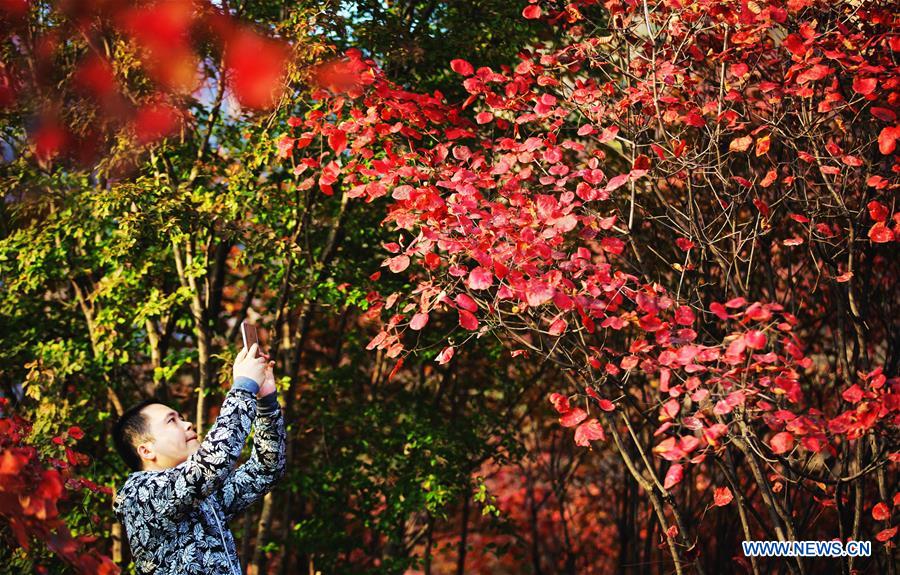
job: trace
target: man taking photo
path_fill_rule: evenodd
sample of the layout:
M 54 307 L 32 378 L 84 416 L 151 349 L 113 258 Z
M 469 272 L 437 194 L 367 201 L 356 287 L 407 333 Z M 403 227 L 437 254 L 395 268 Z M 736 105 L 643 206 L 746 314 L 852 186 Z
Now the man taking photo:
M 193 574 L 240 575 L 242 571 L 228 521 L 267 493 L 283 473 L 285 464 L 285 439 L 284 424 L 277 397 L 272 363 L 264 356 L 258 357 L 258 344 L 239 352 L 233 366 L 233 384 L 222 405 L 220 414 L 201 443 L 190 422 L 182 420 L 177 412 L 158 402 L 146 401 L 131 408 L 115 423 L 114 434 L 116 449 L 132 470 L 114 503 L 115 513 L 125 528 L 137 573 L 143 575 Z M 255 432 L 252 454 L 248 462 L 234 469 L 254 421 Z

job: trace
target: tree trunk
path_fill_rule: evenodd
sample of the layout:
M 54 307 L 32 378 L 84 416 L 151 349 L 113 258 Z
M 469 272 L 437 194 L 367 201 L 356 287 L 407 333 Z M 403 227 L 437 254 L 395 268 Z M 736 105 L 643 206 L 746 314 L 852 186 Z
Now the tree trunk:
M 464 575 L 467 550 L 468 528 L 471 494 L 470 489 L 466 489 L 463 500 L 463 506 L 461 515 L 460 538 L 458 545 L 457 564 L 456 571 L 457 575 Z
M 262 511 L 258 522 L 256 544 L 252 560 L 248 567 L 248 575 L 259 575 L 264 572 L 265 566 L 264 562 L 265 558 L 261 548 L 265 545 L 265 538 L 269 533 L 272 516 L 273 500 L 273 494 L 271 491 L 264 496 Z

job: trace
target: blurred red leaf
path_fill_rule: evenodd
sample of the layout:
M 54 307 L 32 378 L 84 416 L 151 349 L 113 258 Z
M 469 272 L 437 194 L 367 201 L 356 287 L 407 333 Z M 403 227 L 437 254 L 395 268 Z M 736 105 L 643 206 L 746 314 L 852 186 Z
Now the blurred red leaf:
M 152 103 L 144 106 L 138 110 L 133 121 L 133 127 L 138 143 L 143 144 L 153 142 L 170 134 L 177 128 L 179 121 L 179 111 L 173 106 L 163 103 Z
M 57 124 L 51 123 L 45 123 L 31 135 L 31 141 L 35 155 L 40 163 L 45 164 L 63 152 L 65 146 L 68 140 L 68 136 L 65 130 Z
M 226 45 L 225 66 L 229 73 L 229 84 L 238 101 L 242 106 L 254 109 L 264 109 L 272 107 L 281 95 L 288 59 L 288 50 L 285 44 L 264 37 L 250 30 L 243 29 L 237 32 Z

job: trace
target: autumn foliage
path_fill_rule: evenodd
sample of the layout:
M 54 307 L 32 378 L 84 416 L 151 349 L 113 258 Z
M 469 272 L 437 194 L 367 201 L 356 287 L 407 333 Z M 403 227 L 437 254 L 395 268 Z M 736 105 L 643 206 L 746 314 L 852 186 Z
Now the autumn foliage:
M 396 240 L 385 244 L 387 271 L 410 278 L 411 289 L 369 297 L 383 311 L 384 327 L 368 345 L 396 359 L 395 374 L 433 317 L 451 314 L 459 323 L 435 361 L 448 364 L 460 346 L 494 334 L 504 340 L 514 361 L 554 361 L 566 378 L 549 398 L 577 445 L 609 441 L 650 502 L 676 569 L 704 570 L 703 517 L 708 506 L 731 506 L 739 512 L 744 539 L 870 539 L 879 541 L 879 560 L 890 564 L 896 528 L 888 511 L 896 498 L 898 397 L 895 287 L 900 217 L 894 206 L 897 183 L 897 37 L 889 32 L 897 17 L 885 3 L 806 2 L 534 2 L 522 11 L 525 18 L 543 18 L 565 30 L 563 42 L 522 51 L 520 63 L 496 71 L 458 58 L 449 63 L 471 96 L 457 107 L 438 94 L 418 94 L 394 86 L 358 53 L 349 53 L 345 65 L 357 72 L 362 92 L 322 89 L 323 107 L 291 122 L 292 130 L 278 145 L 300 183 L 331 195 L 338 184 L 351 199 L 389 202 L 384 225 L 396 231 Z M 760 573 L 765 563 L 739 558 L 746 568 Z M 805 572 L 804 560 L 783 563 L 790 572 Z
M 238 106 L 251 110 L 271 109 L 281 96 L 288 71 L 289 47 L 231 16 L 227 11 L 206 1 L 172 0 L 150 3 L 115 0 L 111 2 L 51 2 L 41 9 L 28 2 L 4 2 L 0 7 L 0 21 L 4 24 L 1 41 L 17 46 L 0 65 L 0 110 L 33 114 L 37 120 L 29 135 L 34 156 L 45 168 L 56 157 L 85 167 L 102 161 L 107 155 L 132 142 L 145 147 L 195 124 L 189 105 L 196 98 L 223 98 L 215 95 L 221 85 Z M 56 23 L 52 34 L 35 35 L 29 31 L 31 11 L 46 10 L 45 18 Z M 221 62 L 221 74 L 211 71 Z
M 290 453 L 350 459 L 352 471 L 323 470 L 323 499 L 307 501 L 299 466 L 285 495 L 260 514 L 255 566 L 270 523 L 286 534 L 272 564 L 314 570 L 316 554 L 350 572 L 393 572 L 417 563 L 423 572 L 538 573 L 896 572 L 900 399 L 897 278 L 900 73 L 896 7 L 885 1 L 763 0 L 533 0 L 521 5 L 522 21 L 542 23 L 545 31 L 509 65 L 489 67 L 457 53 L 445 65 L 466 96 L 460 101 L 395 83 L 364 50 L 353 49 L 308 71 L 310 86 L 261 131 L 267 150 L 252 156 L 252 167 L 227 164 L 250 137 L 215 156 L 227 166 L 208 180 L 210 195 L 247 194 L 222 206 L 193 187 L 213 128 L 184 157 L 199 158 L 185 177 L 154 155 L 151 180 L 172 193 L 137 209 L 130 187 L 117 207 L 134 213 L 141 235 L 123 253 L 163 228 L 160 252 L 177 263 L 177 286 L 154 285 L 132 341 L 150 340 L 153 384 L 160 387 L 188 361 L 176 353 L 162 360 L 160 337 L 196 342 L 200 390 L 213 388 L 214 359 L 231 345 L 222 310 L 246 314 L 255 299 L 269 303 L 275 355 L 291 372 L 285 412 L 296 420 Z M 153 151 L 195 121 L 184 102 L 215 86 L 214 116 L 230 93 L 243 108 L 266 110 L 288 97 L 279 90 L 290 48 L 230 19 L 215 3 L 53 3 L 90 51 L 71 76 L 48 85 L 27 141 L 43 169 L 97 134 L 66 119 L 67 102 L 95 109 L 106 149 L 132 141 Z M 0 487 L 21 502 L 7 517 L 20 545 L 66 532 L 55 516 L 64 472 L 38 456 L 16 430 L 0 458 Z M 514 457 L 495 429 L 446 468 L 465 477 L 462 493 L 441 484 L 443 430 L 434 420 L 460 415 L 471 397 L 479 418 L 492 411 L 527 452 Z M 837 540 L 872 540 L 871 558 L 747 558 L 741 540 Z M 381 268 L 351 270 L 360 284 L 332 283 L 328 268 L 354 250 L 370 249 L 375 236 Z M 21 109 L 32 87 L 20 65 L 0 66 L 0 107 Z M 98 20 L 110 25 L 140 80 L 135 87 L 94 40 Z M 355 396 L 339 396 L 348 340 L 374 353 L 372 372 L 350 371 Z M 308 355 L 330 368 L 308 405 L 296 403 Z M 520 378 L 523 391 L 470 390 L 489 383 L 488 355 L 503 378 Z M 434 398 L 393 419 L 392 406 L 437 380 Z M 346 509 L 338 534 L 327 532 L 314 506 Z M 401 478 L 415 485 L 423 503 L 406 518 Z M 256 289 L 274 251 L 284 262 L 267 288 Z M 90 561 L 68 541 L 58 553 L 71 562 Z M 6 2 L 5 22 L 22 24 L 20 3 Z M 211 60 L 222 64 L 222 77 L 196 75 Z M 397 470 L 420 455 L 430 472 Z M 253 204 L 252 223 L 226 216 Z M 362 450 L 356 456 L 348 439 L 362 428 Z M 380 229 L 355 230 L 347 213 Z M 11 479 L 25 468 L 36 480 L 28 485 Z M 99 289 L 121 280 L 112 272 L 95 283 Z M 376 443 L 395 424 L 405 435 Z M 199 207 L 185 216 L 165 202 Z M 227 269 L 235 273 L 234 287 L 222 288 Z M 2 425 L 21 430 L 25 423 L 9 418 Z M 322 523 L 329 537 L 310 541 Z M 370 330 L 361 342 L 344 333 Z
M 6 413 L 9 401 L 0 398 L 0 515 L 8 524 L 18 544 L 27 550 L 37 541 L 44 543 L 55 553 L 64 559 L 80 573 L 112 574 L 120 571 L 109 558 L 90 549 L 93 537 L 73 537 L 60 515 L 58 506 L 65 497 L 82 489 L 103 490 L 91 481 L 73 474 L 74 468 L 87 462 L 87 456 L 74 450 L 72 445 L 84 435 L 82 430 L 73 426 L 64 435 L 53 438 L 51 449 L 58 452 L 56 457 L 42 458 L 34 445 L 30 445 L 31 426 L 20 418 Z

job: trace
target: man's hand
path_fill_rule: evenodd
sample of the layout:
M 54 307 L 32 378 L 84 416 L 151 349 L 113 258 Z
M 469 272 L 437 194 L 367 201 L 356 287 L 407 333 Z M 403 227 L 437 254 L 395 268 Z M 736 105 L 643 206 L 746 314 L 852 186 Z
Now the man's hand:
M 241 377 L 248 377 L 258 384 L 261 388 L 265 382 L 267 361 L 266 357 L 257 357 L 258 348 L 258 344 L 253 344 L 249 350 L 245 348 L 240 351 L 235 359 L 233 370 L 233 375 L 234 379 Z
M 261 384 L 257 395 L 260 398 L 264 397 L 276 391 L 276 383 L 274 375 L 274 369 L 275 361 L 268 361 L 265 372 L 265 377 L 263 383 Z M 268 355 L 263 357 L 268 360 Z

